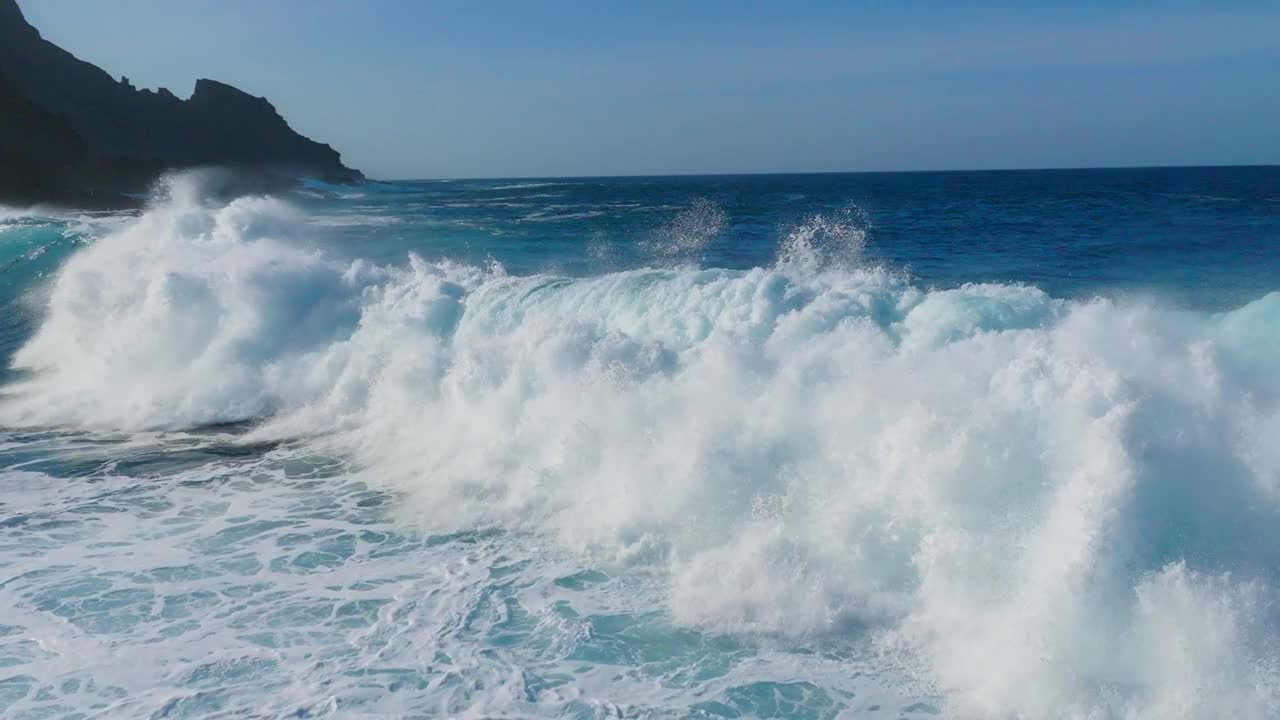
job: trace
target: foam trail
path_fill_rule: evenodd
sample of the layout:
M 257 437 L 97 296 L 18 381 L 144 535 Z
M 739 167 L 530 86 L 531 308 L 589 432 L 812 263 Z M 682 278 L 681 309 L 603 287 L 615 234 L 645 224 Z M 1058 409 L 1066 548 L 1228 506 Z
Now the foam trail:
M 175 192 L 174 199 L 70 258 L 53 284 L 44 323 L 14 361 L 34 376 L 9 390 L 0 412 L 4 424 L 153 428 L 262 417 L 252 437 L 302 437 L 349 455 L 403 499 L 402 518 L 439 531 L 492 526 L 529 531 L 618 567 L 641 566 L 662 571 L 670 613 L 683 624 L 713 631 L 790 639 L 864 633 L 901 672 L 939 689 L 954 717 L 1085 718 L 1274 717 L 1279 711 L 1280 458 L 1272 441 L 1280 427 L 1280 293 L 1226 314 L 1189 313 L 1154 303 L 1056 300 L 1032 286 L 986 284 L 925 292 L 892 272 L 832 261 L 857 256 L 857 228 L 820 218 L 793 231 L 772 268 L 635 270 L 582 279 L 529 276 L 415 258 L 401 270 L 337 262 L 299 244 L 300 218 L 277 200 L 247 197 L 216 207 Z

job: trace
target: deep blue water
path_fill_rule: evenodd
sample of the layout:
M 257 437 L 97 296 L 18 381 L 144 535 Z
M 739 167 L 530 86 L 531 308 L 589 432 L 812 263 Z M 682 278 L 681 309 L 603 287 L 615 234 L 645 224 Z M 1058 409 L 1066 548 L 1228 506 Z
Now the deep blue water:
M 0 716 L 9 717 L 283 717 L 1272 718 L 1280 715 L 1280 167 L 1252 167 L 821 175 L 425 181 L 334 188 L 315 183 L 287 197 L 212 201 L 199 173 L 172 178 L 139 214 L 0 209 Z
M 397 227 L 358 227 L 342 235 L 358 244 L 358 255 L 398 262 L 408 247 L 480 262 L 492 255 L 520 274 L 554 268 L 577 276 L 601 271 L 601 262 L 590 253 L 593 243 L 606 243 L 622 268 L 661 262 L 646 245 L 699 199 L 711 202 L 724 213 L 724 228 L 682 258 L 705 266 L 741 269 L 771 264 L 786 233 L 820 213 L 868 232 L 867 258 L 909 271 L 927 286 L 951 287 L 968 282 L 1021 282 L 1035 284 L 1058 298 L 1116 291 L 1166 292 L 1190 305 L 1224 307 L 1242 304 L 1280 286 L 1280 264 L 1274 259 L 1280 234 L 1280 167 L 1241 167 L 910 173 L 896 173 L 474 181 L 400 183 L 335 206 L 334 211 L 394 215 Z

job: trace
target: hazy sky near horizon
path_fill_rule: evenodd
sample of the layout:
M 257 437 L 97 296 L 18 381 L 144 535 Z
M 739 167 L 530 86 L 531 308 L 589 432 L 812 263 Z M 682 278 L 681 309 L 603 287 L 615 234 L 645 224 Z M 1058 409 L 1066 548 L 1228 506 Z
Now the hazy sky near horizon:
M 29 20 L 51 41 L 140 87 L 166 87 L 185 98 L 198 77 L 214 78 L 270 99 L 297 131 L 337 147 L 348 164 L 378 178 L 479 177 L 1280 163 L 1280 3 L 1272 2 L 834 2 L 633 2 L 350 0 L 18 0 Z

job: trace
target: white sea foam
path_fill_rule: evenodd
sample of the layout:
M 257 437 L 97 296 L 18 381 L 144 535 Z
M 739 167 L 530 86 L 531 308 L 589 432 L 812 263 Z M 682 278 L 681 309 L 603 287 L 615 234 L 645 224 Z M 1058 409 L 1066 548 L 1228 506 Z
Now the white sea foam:
M 560 222 L 597 217 L 603 215 L 603 211 L 591 209 L 590 210 L 568 211 L 542 210 L 529 213 L 520 218 L 520 222 Z
M 483 190 L 488 191 L 517 190 L 531 189 L 560 186 L 573 185 L 579 183 L 559 182 L 523 182 L 483 187 Z
M 562 549 L 613 568 L 658 571 L 670 615 L 683 626 L 789 642 L 865 633 L 891 668 L 941 693 L 949 716 L 1043 718 L 1268 718 L 1280 714 L 1280 570 L 1280 411 L 1280 293 L 1218 316 L 1179 311 L 1155 303 L 1057 300 L 1030 286 L 988 284 L 926 292 L 893 272 L 858 265 L 858 225 L 819 217 L 789 233 L 775 266 L 742 272 L 716 269 L 632 270 L 583 279 L 531 276 L 415 258 L 403 269 L 339 263 L 305 246 L 305 223 L 287 205 L 259 197 L 209 207 L 184 191 L 71 258 L 53 283 L 44 322 L 14 362 L 34 376 L 9 389 L 0 410 L 3 424 L 145 429 L 264 417 L 249 440 L 290 437 L 348 456 L 372 482 L 398 494 L 400 519 L 440 533 L 494 527 L 555 540 Z

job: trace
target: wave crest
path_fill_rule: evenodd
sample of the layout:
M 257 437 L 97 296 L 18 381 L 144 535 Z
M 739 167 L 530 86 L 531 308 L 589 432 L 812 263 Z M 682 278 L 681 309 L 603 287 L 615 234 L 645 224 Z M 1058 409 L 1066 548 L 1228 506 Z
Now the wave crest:
M 2 422 L 148 429 L 261 417 L 253 436 L 302 437 L 357 458 L 372 481 L 401 492 L 404 518 L 440 530 L 494 526 L 531 531 L 613 564 L 662 568 L 670 580 L 670 612 L 683 623 L 717 631 L 797 638 L 859 632 L 906 671 L 939 689 L 960 717 L 1270 717 L 1280 710 L 1276 592 L 1280 559 L 1280 457 L 1272 447 L 1280 415 L 1279 293 L 1221 315 L 1186 313 L 1154 304 L 1055 300 L 1032 286 L 986 284 L 926 292 L 891 272 L 855 264 L 863 237 L 855 225 L 818 219 L 793 233 L 772 268 L 633 270 L 580 279 L 529 276 L 417 258 L 401 269 L 337 262 L 298 243 L 301 225 L 294 209 L 268 198 L 242 198 L 218 207 L 177 196 L 70 258 L 54 282 L 44 323 L 14 361 L 35 376 L 5 391 Z

